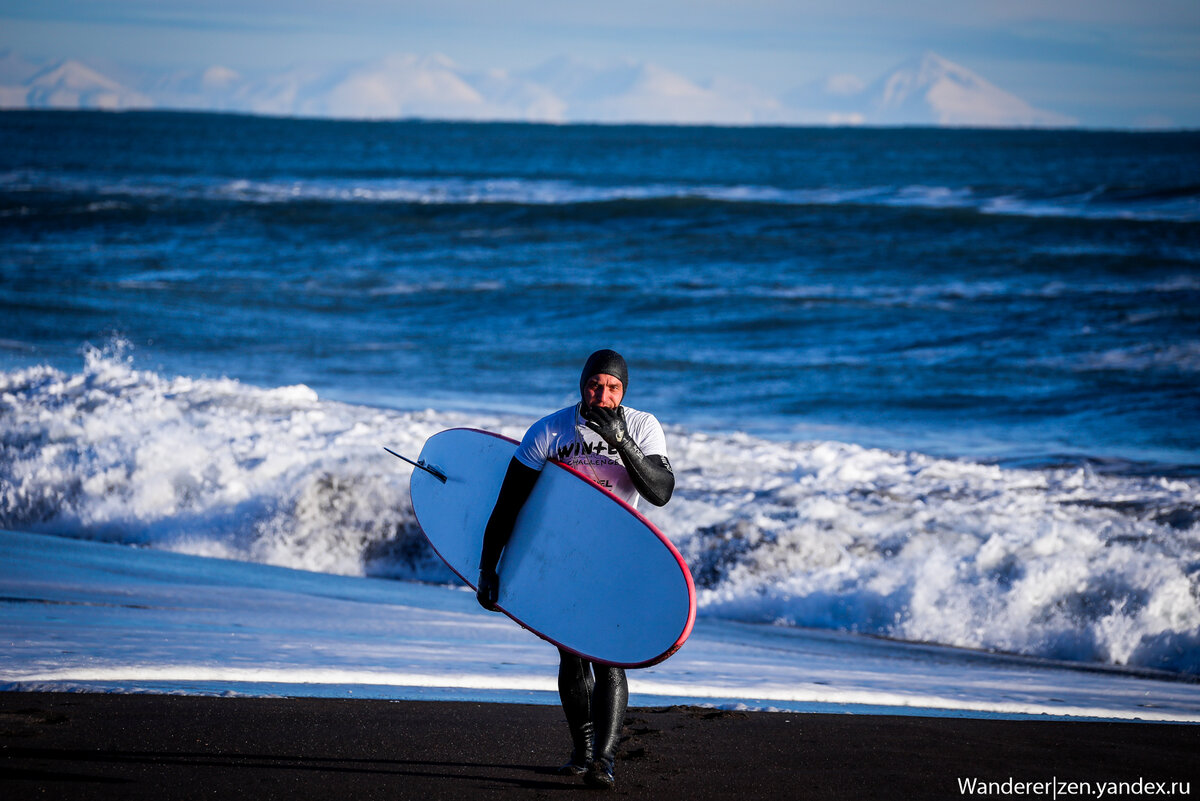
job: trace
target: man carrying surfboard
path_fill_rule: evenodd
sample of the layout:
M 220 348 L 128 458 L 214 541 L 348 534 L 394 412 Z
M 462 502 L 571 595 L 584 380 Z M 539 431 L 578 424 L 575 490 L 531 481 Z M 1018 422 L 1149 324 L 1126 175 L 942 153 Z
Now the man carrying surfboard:
M 588 359 L 580 375 L 580 402 L 542 418 L 529 428 L 510 462 L 484 534 L 477 598 L 482 606 L 495 611 L 501 583 L 496 568 L 519 513 L 545 464 L 552 460 L 570 465 L 633 507 L 641 496 L 658 507 L 667 503 L 674 489 L 674 478 L 661 425 L 653 415 L 621 405 L 628 386 L 628 368 L 620 354 L 608 349 L 596 351 Z M 559 772 L 582 777 L 590 787 L 615 788 L 614 763 L 628 698 L 627 680 L 623 668 L 591 662 L 560 648 L 558 687 L 572 742 L 571 757 Z

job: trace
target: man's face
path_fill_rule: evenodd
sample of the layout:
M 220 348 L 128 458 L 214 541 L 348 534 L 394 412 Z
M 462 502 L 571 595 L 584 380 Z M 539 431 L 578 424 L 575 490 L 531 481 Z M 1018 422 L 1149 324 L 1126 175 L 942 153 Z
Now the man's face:
M 583 402 L 590 407 L 599 407 L 615 409 L 620 405 L 624 390 L 620 380 L 613 376 L 606 374 L 596 374 L 587 379 L 583 388 Z

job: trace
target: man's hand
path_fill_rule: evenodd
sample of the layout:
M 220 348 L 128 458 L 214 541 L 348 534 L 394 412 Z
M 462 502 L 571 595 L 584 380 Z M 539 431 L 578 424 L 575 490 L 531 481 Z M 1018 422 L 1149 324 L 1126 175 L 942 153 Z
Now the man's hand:
M 610 409 L 603 407 L 588 407 L 584 414 L 588 427 L 595 431 L 613 448 L 618 450 L 627 442 L 627 428 L 623 408 Z
M 493 570 L 480 570 L 476 599 L 482 607 L 490 611 L 498 611 L 496 606 L 499 592 L 499 581 L 498 574 Z
M 600 407 L 585 407 L 583 414 L 589 428 L 597 432 L 619 456 L 635 488 L 641 496 L 657 506 L 666 505 L 674 490 L 674 475 L 669 462 L 664 455 L 646 456 L 636 442 L 628 434 L 623 407 L 619 406 L 615 409 Z

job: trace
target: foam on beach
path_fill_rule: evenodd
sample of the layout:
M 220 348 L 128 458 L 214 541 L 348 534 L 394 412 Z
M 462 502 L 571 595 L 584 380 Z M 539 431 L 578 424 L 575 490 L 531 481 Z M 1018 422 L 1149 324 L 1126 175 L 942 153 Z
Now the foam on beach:
M 1014 469 L 829 441 L 777 441 L 668 427 L 679 487 L 670 506 L 647 514 L 682 551 L 697 581 L 702 617 L 776 623 L 1068 660 L 1200 674 L 1200 574 L 1194 556 L 1200 543 L 1200 483 L 1196 479 L 1096 474 L 1086 468 Z M 225 378 L 170 377 L 138 368 L 118 349 L 90 350 L 78 373 L 40 366 L 0 374 L 0 527 L 331 573 L 448 582 L 452 578 L 421 537 L 408 501 L 409 468 L 383 451 L 383 445 L 415 457 L 426 437 L 451 426 L 472 426 L 518 437 L 532 420 L 518 415 L 481 415 L 439 410 L 392 410 L 323 400 L 305 385 L 262 389 Z
M 484 612 L 465 588 L 332 575 L 43 535 L 0 531 L 0 634 L 8 645 L 0 670 L 0 691 L 25 691 L 452 700 L 557 705 L 555 649 L 498 614 Z M 693 704 L 727 708 L 957 717 L 1056 718 L 1200 722 L 1200 685 L 1157 672 L 1094 667 L 904 643 L 842 633 L 738 622 L 702 618 L 684 648 L 665 662 L 629 673 L 632 705 Z

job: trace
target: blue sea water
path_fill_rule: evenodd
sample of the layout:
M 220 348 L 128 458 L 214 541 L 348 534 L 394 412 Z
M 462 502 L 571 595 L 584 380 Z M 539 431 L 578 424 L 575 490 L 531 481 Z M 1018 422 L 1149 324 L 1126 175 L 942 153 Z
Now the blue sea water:
M 1200 472 L 1200 135 L 1024 131 L 689 128 L 320 122 L 197 115 L 17 114 L 0 117 L 0 227 L 5 367 L 35 362 L 77 367 L 81 345 L 120 337 L 132 344 L 138 363 L 173 373 L 231 376 L 262 385 L 305 383 L 327 397 L 393 405 L 547 409 L 568 397 L 581 359 L 598 345 L 618 348 L 634 366 L 630 400 L 672 422 L 791 438 L 833 429 L 860 443 L 1002 460 L 1090 459 Z
M 618 348 L 632 365 L 628 401 L 666 423 L 681 481 L 679 497 L 659 523 L 687 556 L 705 593 L 701 612 L 1071 658 L 1199 670 L 1200 614 L 1200 134 L 916 129 L 667 127 L 321 121 L 194 114 L 2 113 L 0 126 L 0 525 L 333 570 L 433 577 L 437 569 L 415 543 L 403 485 L 381 474 L 379 443 L 419 449 L 422 437 L 450 424 L 474 424 L 518 434 L 533 418 L 572 401 L 581 362 L 596 347 Z

